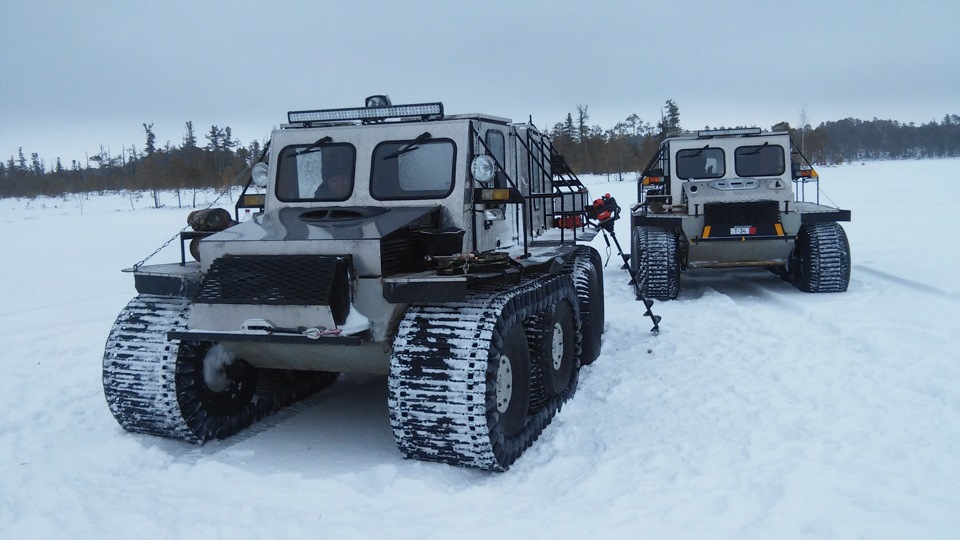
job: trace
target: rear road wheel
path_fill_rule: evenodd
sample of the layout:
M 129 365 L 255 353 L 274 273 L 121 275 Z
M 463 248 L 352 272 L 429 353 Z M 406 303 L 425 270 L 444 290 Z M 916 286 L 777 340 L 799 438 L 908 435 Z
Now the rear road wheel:
M 523 325 L 518 320 L 508 332 L 499 351 L 494 351 L 489 361 L 496 364 L 493 381 L 488 381 L 488 391 L 494 396 L 495 408 L 489 412 L 500 428 L 505 437 L 511 437 L 517 434 L 525 424 L 530 402 L 530 355 Z

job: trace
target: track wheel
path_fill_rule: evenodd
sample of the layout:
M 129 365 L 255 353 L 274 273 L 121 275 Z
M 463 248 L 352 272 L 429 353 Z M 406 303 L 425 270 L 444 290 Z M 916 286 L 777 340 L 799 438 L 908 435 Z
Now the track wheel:
M 488 421 L 502 437 L 509 438 L 518 434 L 525 424 L 530 403 L 530 355 L 524 327 L 518 320 L 508 331 L 498 348 L 495 342 L 488 360 L 487 400 L 493 402 L 494 407 L 488 407 Z
M 847 290 L 851 271 L 851 262 L 849 242 L 842 226 L 836 222 L 805 224 L 799 232 L 789 263 L 789 273 L 791 280 L 797 288 L 805 292 L 842 292 Z
M 252 401 L 258 378 L 257 369 L 236 356 L 223 345 L 206 342 L 181 342 L 176 367 L 176 383 L 177 399 L 186 422 L 193 432 L 203 441 L 213 438 L 224 438 L 249 425 L 255 419 L 256 411 Z
M 542 392 L 547 398 L 561 395 L 569 386 L 576 362 L 575 323 L 573 310 L 567 301 L 561 301 L 553 308 L 545 311 L 537 319 L 537 328 L 533 331 L 528 331 L 528 337 L 534 337 L 529 341 L 532 358 L 533 381 L 542 387 L 532 389 L 532 394 L 538 395 Z

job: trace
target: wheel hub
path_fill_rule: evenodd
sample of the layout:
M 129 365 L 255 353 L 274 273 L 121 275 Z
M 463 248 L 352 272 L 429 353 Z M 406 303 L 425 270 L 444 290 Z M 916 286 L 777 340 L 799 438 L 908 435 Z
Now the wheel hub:
M 506 412 L 509 406 L 511 400 L 513 389 L 513 375 L 511 362 L 507 355 L 501 355 L 497 370 L 496 389 L 496 403 L 498 412 L 502 414 Z
M 562 363 L 564 350 L 563 349 L 564 340 L 563 329 L 560 323 L 555 322 L 552 340 L 552 364 L 554 370 L 559 370 Z
M 231 385 L 233 381 L 228 374 L 229 367 L 236 359 L 234 353 L 221 344 L 217 343 L 212 346 L 203 359 L 203 376 L 204 384 L 213 392 L 218 393 L 226 391 Z

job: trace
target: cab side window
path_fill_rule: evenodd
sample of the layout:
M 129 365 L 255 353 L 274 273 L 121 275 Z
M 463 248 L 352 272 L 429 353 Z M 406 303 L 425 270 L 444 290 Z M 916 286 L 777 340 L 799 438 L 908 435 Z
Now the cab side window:
M 502 167 L 506 168 L 505 143 L 505 138 L 502 132 L 491 129 L 486 132 L 484 139 L 487 147 L 492 154 L 492 156 Z M 500 188 L 507 186 L 501 184 L 503 181 L 500 174 L 495 177 L 495 187 Z

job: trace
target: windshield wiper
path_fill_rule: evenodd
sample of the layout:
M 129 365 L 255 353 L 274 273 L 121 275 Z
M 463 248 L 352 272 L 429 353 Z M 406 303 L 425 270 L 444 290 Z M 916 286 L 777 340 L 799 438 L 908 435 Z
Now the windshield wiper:
M 703 154 L 704 150 L 705 150 L 711 146 L 708 145 L 710 144 L 706 145 L 702 148 L 698 149 L 695 153 L 684 156 L 686 158 L 695 157 L 700 155 Z
M 769 145 L 769 142 L 764 142 L 762 146 L 756 147 L 756 149 L 748 152 L 743 153 L 740 155 L 753 155 L 758 153 L 765 147 Z
M 331 142 L 332 142 L 332 138 L 330 136 L 326 136 L 319 139 L 312 144 L 304 150 L 298 151 L 288 156 L 296 156 L 300 155 L 314 151 Z
M 399 155 L 418 149 L 416 145 L 432 137 L 429 132 L 424 132 L 409 143 L 396 151 L 389 154 L 382 159 L 385 160 L 397 158 Z

